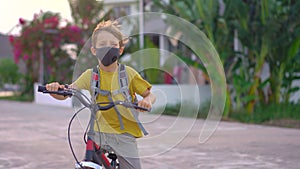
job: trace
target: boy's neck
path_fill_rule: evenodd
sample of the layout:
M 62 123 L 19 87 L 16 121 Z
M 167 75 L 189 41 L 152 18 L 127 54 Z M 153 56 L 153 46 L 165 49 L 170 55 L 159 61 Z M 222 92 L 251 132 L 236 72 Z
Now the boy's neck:
M 115 72 L 116 71 L 118 67 L 118 63 L 116 62 L 108 66 L 105 66 L 101 64 L 99 64 L 100 68 L 101 69 L 106 72 Z

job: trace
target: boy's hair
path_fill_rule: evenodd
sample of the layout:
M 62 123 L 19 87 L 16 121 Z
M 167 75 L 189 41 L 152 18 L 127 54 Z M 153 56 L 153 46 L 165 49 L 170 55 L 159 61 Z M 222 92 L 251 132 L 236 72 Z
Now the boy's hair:
M 104 31 L 108 32 L 115 36 L 119 41 L 119 43 L 120 47 L 124 47 L 128 40 L 129 39 L 125 37 L 120 30 L 120 26 L 117 21 L 113 21 L 109 20 L 105 21 L 104 20 L 101 22 L 99 22 L 93 32 L 92 37 L 92 46 L 96 46 L 97 35 L 101 32 Z

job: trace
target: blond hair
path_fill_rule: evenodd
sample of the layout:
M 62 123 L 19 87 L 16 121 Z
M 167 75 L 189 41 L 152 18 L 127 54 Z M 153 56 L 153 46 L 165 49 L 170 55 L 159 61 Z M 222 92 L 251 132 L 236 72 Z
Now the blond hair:
M 97 35 L 102 31 L 105 31 L 110 33 L 116 37 L 119 41 L 119 43 L 120 47 L 124 47 L 128 40 L 128 38 L 124 36 L 120 30 L 120 26 L 117 21 L 107 20 L 108 21 L 103 21 L 99 22 L 93 32 L 92 37 L 92 46 L 96 46 Z

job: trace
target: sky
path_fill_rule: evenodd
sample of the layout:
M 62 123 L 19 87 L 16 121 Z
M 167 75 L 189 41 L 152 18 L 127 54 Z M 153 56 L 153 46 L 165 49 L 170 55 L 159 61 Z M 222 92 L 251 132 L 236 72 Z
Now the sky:
M 2 3 L 0 6 L 0 33 L 5 34 L 11 33 L 13 34 L 18 32 L 18 27 L 14 28 L 18 23 L 19 22 L 19 18 L 22 18 L 26 20 L 32 20 L 35 13 L 39 13 L 41 10 L 45 12 L 46 11 L 59 12 L 62 18 L 72 21 L 68 0 L 9 0 L 7 1 L 2 1 Z M 14 31 L 10 32 L 10 30 Z

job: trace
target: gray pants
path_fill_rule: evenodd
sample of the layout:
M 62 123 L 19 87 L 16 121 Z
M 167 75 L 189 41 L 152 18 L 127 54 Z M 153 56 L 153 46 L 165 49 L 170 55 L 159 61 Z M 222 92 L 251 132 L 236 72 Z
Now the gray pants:
M 120 167 L 120 169 L 141 169 L 140 159 L 139 158 L 137 144 L 136 139 L 135 137 L 131 135 L 126 133 L 124 134 L 120 134 L 102 133 L 96 132 L 95 137 L 95 142 L 100 145 L 101 145 L 102 148 L 107 149 L 108 149 L 109 152 L 111 149 L 116 153 L 119 163 Z

